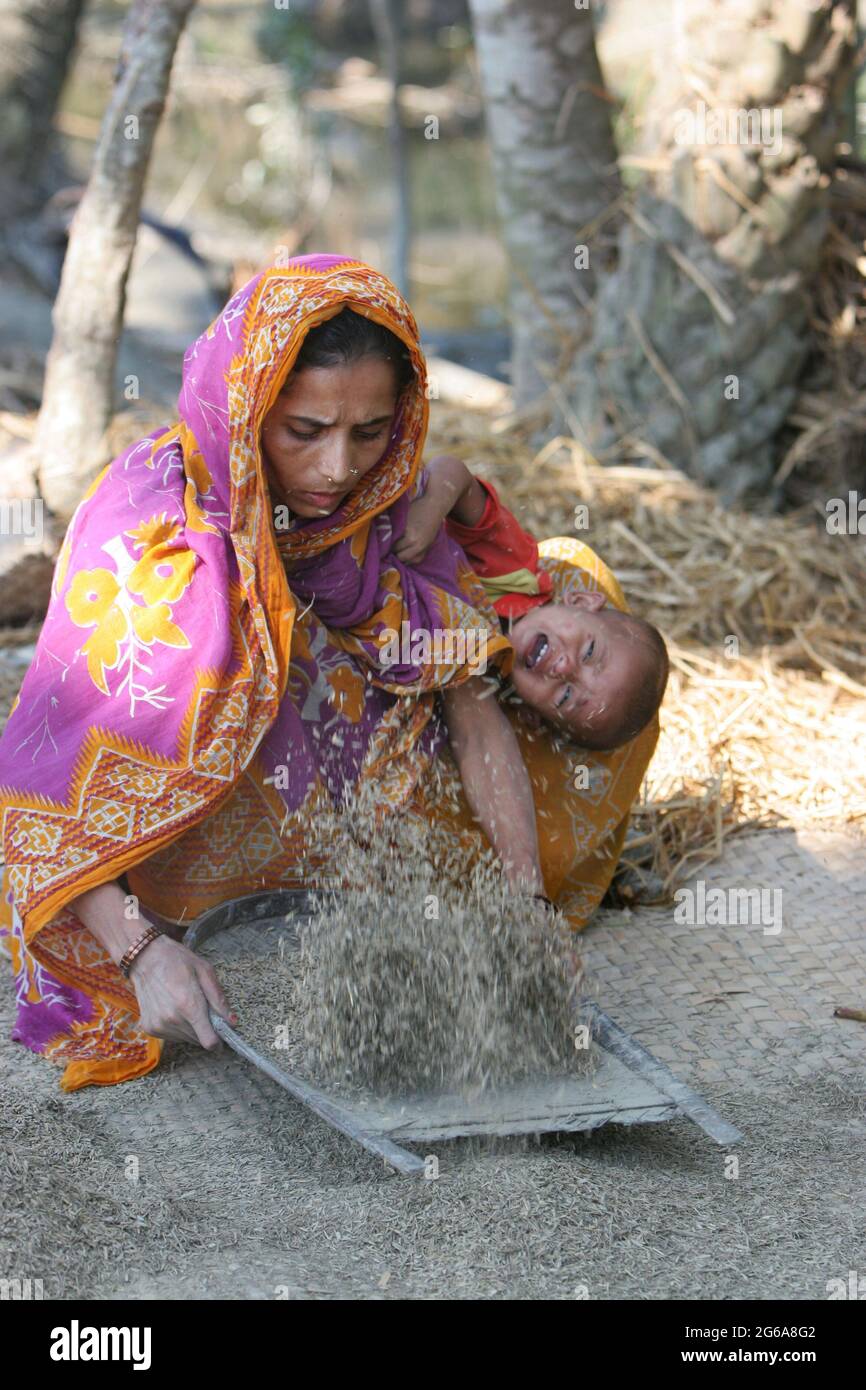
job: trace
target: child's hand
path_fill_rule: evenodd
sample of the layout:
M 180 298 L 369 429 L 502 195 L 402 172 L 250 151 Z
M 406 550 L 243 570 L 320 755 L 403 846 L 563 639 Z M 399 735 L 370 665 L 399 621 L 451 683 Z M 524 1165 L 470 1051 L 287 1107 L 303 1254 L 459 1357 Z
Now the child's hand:
M 408 565 L 420 562 L 426 555 L 437 537 L 444 518 L 442 508 L 437 499 L 426 494 L 411 503 L 408 512 L 405 531 L 393 548 L 397 559 Z
M 418 563 L 424 558 L 438 535 L 442 524 L 449 515 L 462 524 L 472 526 L 479 522 L 486 506 L 486 493 L 461 460 L 452 455 L 439 455 L 427 465 L 427 482 L 424 494 L 411 503 L 408 511 L 406 529 L 394 548 L 395 557 L 406 564 Z

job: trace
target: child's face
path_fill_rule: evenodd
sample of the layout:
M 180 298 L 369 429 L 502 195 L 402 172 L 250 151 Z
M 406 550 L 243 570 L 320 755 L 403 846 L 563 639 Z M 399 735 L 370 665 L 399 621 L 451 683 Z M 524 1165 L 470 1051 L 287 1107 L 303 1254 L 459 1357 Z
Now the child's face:
M 274 496 L 298 516 L 306 518 L 322 517 L 333 513 L 355 486 L 379 461 L 388 447 L 396 404 L 396 386 L 393 366 L 382 358 L 368 357 L 341 366 L 305 369 L 291 376 L 263 421 L 260 442 Z
M 646 668 L 646 650 L 629 621 L 607 606 L 604 594 L 594 592 L 569 595 L 564 602 L 535 607 L 514 623 L 510 636 L 516 654 L 510 678 L 520 698 L 546 720 L 568 732 L 577 742 L 589 731 L 601 738 L 614 737 L 623 725 L 635 682 L 643 679 Z

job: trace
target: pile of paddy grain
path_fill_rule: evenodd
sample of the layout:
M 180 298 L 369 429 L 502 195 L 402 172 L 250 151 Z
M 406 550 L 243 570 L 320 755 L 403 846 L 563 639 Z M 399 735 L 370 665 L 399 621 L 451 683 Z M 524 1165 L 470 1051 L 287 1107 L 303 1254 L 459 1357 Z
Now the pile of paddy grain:
M 381 827 L 372 813 L 356 802 L 341 821 L 339 854 L 346 888 L 318 898 L 316 911 L 301 929 L 300 980 L 296 995 L 303 1037 L 314 1073 L 333 1082 L 358 1084 L 380 1092 L 451 1089 L 469 1092 L 538 1074 L 573 1072 L 591 1065 L 576 996 L 582 979 L 572 934 L 562 919 L 531 898 L 510 893 L 492 853 L 470 864 L 452 842 L 440 841 L 429 825 L 409 816 L 392 817 Z

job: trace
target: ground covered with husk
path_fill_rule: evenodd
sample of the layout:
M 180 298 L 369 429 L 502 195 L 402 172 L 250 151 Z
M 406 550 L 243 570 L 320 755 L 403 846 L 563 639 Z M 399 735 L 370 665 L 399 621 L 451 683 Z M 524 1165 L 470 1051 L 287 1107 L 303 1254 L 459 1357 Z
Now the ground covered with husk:
M 192 1098 L 184 1125 L 151 1122 L 144 1138 L 136 1120 L 161 1088 L 178 1085 L 189 1057 L 178 1047 L 162 1072 L 131 1086 L 60 1096 L 53 1068 L 5 1040 L 0 1046 L 5 1114 L 0 1139 L 0 1183 L 3 1194 L 2 1276 L 43 1278 L 45 1297 L 370 1299 L 825 1298 L 828 1279 L 846 1276 L 862 1256 L 862 1086 L 812 1079 L 714 1098 L 747 1135 L 734 1179 L 725 1154 L 687 1122 L 533 1140 L 459 1141 L 437 1146 L 438 1178 L 427 1182 L 396 1177 L 279 1092 L 242 1130 L 229 1124 L 251 1084 L 250 1074 L 211 1058 L 214 1084 L 224 1088 L 224 1110 L 203 1123 Z

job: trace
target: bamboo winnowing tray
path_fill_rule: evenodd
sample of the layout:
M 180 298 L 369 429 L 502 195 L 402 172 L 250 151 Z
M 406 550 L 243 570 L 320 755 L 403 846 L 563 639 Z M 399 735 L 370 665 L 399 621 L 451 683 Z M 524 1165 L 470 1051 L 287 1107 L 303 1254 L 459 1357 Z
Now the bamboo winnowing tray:
M 277 1066 L 211 1010 L 211 1021 L 222 1040 L 336 1128 L 381 1157 L 402 1173 L 421 1174 L 426 1170 L 424 1159 L 400 1147 L 400 1142 L 418 1144 L 470 1135 L 500 1135 L 589 1130 L 608 1123 L 641 1124 L 687 1116 L 719 1144 L 733 1144 L 743 1137 L 704 1100 L 621 1028 L 592 1001 L 583 1001 L 599 1063 L 586 1075 L 543 1075 L 516 1083 L 493 1087 L 472 1098 L 450 1093 L 407 1093 L 384 1098 L 371 1092 L 351 1099 L 329 1094 Z M 188 928 L 183 941 L 192 950 L 233 924 L 277 922 L 288 937 L 293 936 L 291 921 L 308 914 L 310 896 L 306 891 L 282 890 L 238 898 L 207 911 Z

